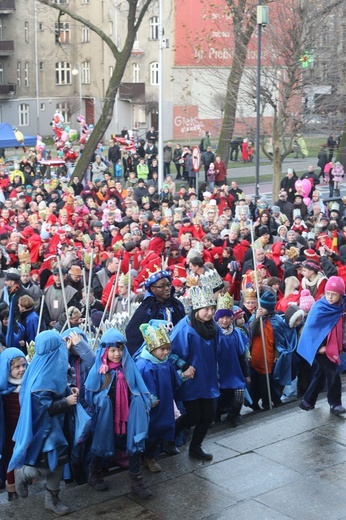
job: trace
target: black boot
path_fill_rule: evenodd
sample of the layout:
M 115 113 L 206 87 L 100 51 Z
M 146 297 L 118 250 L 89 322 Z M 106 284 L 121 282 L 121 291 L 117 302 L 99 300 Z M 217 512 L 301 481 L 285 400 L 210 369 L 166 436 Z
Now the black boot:
M 174 442 L 175 441 L 165 441 L 164 444 L 164 449 L 165 453 L 172 456 L 180 453 L 179 449 L 176 446 Z
M 93 487 L 98 491 L 104 491 L 109 489 L 109 486 L 107 482 L 103 479 L 103 475 L 102 470 L 97 460 L 92 460 L 92 461 L 89 465 L 88 470 L 89 468 L 88 484 Z
M 189 451 L 189 455 L 193 458 L 195 458 L 199 460 L 209 461 L 213 459 L 213 455 L 204 451 L 201 445 L 199 446 L 190 445 Z
M 141 498 L 147 498 L 153 495 L 151 491 L 148 487 L 147 488 L 143 482 L 142 475 L 141 473 L 135 474 L 131 474 L 130 472 L 131 486 L 132 490 L 134 494 L 135 494 Z

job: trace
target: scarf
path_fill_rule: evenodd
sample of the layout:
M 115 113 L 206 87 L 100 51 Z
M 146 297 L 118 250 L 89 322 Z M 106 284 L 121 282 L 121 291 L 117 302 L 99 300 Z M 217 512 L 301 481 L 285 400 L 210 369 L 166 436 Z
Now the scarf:
M 340 317 L 336 324 L 332 329 L 328 335 L 326 343 L 326 356 L 334 363 L 341 364 L 340 359 L 340 354 L 342 351 L 342 338 L 343 334 L 342 317 Z
M 11 385 L 15 385 L 15 387 L 12 391 L 12 393 L 19 393 L 20 389 L 21 389 L 22 379 L 17 379 L 10 376 L 8 377 L 8 381 Z
M 128 386 L 123 372 L 121 363 L 113 363 L 109 362 L 109 369 L 116 369 L 116 383 L 115 402 L 114 419 L 115 435 L 125 435 L 127 432 L 127 425 L 129 413 L 129 403 Z
M 215 321 L 212 318 L 210 321 L 206 322 L 199 321 L 196 317 L 196 311 L 192 311 L 189 316 L 190 318 L 191 326 L 195 329 L 199 336 L 200 336 L 205 340 L 210 340 L 215 337 L 217 333 L 217 329 Z

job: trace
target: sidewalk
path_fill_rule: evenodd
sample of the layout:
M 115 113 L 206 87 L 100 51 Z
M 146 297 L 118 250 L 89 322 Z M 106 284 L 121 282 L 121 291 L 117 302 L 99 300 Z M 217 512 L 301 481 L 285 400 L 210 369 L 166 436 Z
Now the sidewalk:
M 154 475 L 143 469 L 145 479 L 155 495 L 147 500 L 140 500 L 130 492 L 129 478 L 126 470 L 106 478 L 110 484 L 110 491 L 98 492 L 86 485 L 76 487 L 69 485 L 61 492 L 62 499 L 73 507 L 74 512 L 66 518 L 73 520 L 115 520 L 131 520 L 138 518 L 145 520 L 233 520 L 341 520 L 346 518 L 344 499 L 346 491 L 346 438 L 345 419 L 331 415 L 325 397 L 318 402 L 315 410 L 308 412 L 300 410 L 296 401 L 272 411 L 245 415 L 241 426 L 231 430 L 226 423 L 209 431 L 204 447 L 215 455 L 212 462 L 201 462 L 190 459 L 185 445 L 178 456 L 159 458 L 163 471 Z M 30 490 L 28 498 L 9 503 L 3 503 L 0 507 L 0 520 L 49 520 L 57 517 L 43 509 L 43 491 L 34 494 Z

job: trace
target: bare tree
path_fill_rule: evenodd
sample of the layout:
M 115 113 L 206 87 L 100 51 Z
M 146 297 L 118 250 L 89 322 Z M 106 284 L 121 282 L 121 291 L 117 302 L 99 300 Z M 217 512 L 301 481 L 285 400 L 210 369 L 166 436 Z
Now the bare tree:
M 60 24 L 60 15 L 66 15 L 87 27 L 92 31 L 97 34 L 110 50 L 115 60 L 115 66 L 108 85 L 103 105 L 102 113 L 93 130 L 78 161 L 74 172 L 74 176 L 83 177 L 91 160 L 93 153 L 98 143 L 102 138 L 112 119 L 113 115 L 113 110 L 117 92 L 132 50 L 136 35 L 145 14 L 153 0 L 128 0 L 122 5 L 126 5 L 127 13 L 127 28 L 123 27 L 124 41 L 124 47 L 120 50 L 110 37 L 106 35 L 104 31 L 89 20 L 77 14 L 67 7 L 66 4 L 56 3 L 52 0 L 39 0 L 40 3 L 57 10 L 59 14 L 58 21 Z
M 343 2 L 338 0 L 326 6 L 324 2 L 317 1 L 313 3 L 299 0 L 285 0 L 285 2 L 277 2 L 275 6 L 275 17 L 266 30 L 266 67 L 263 67 L 261 75 L 261 106 L 256 108 L 254 92 L 250 85 L 256 85 L 253 71 L 245 70 L 244 75 L 248 77 L 244 84 L 250 87 L 244 94 L 247 104 L 253 104 L 254 110 L 260 110 L 262 122 L 261 127 L 266 128 L 266 115 L 270 120 L 269 134 L 262 132 L 261 145 L 262 151 L 273 164 L 273 189 L 274 197 L 278 196 L 283 160 L 293 152 L 293 142 L 300 133 L 303 119 L 302 114 L 302 96 L 309 96 L 318 90 L 323 91 L 321 84 L 320 70 L 313 67 L 312 60 L 308 68 L 303 68 L 304 56 L 308 49 L 316 48 L 316 38 L 321 32 L 326 23 L 327 18 L 333 15 L 333 11 Z M 267 151 L 266 144 L 267 134 L 272 136 L 272 154 Z M 310 105 L 309 109 L 310 113 L 315 113 L 318 106 L 314 99 L 309 101 Z

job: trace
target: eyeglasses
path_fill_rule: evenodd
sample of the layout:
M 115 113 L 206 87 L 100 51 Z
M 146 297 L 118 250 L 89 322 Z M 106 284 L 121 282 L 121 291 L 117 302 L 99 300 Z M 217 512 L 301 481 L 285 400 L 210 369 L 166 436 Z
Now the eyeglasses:
M 150 287 L 153 289 L 157 289 L 161 290 L 166 288 L 167 287 L 171 287 L 172 284 L 168 282 L 169 283 L 165 283 L 160 285 L 155 285 L 157 286 L 153 285 Z

